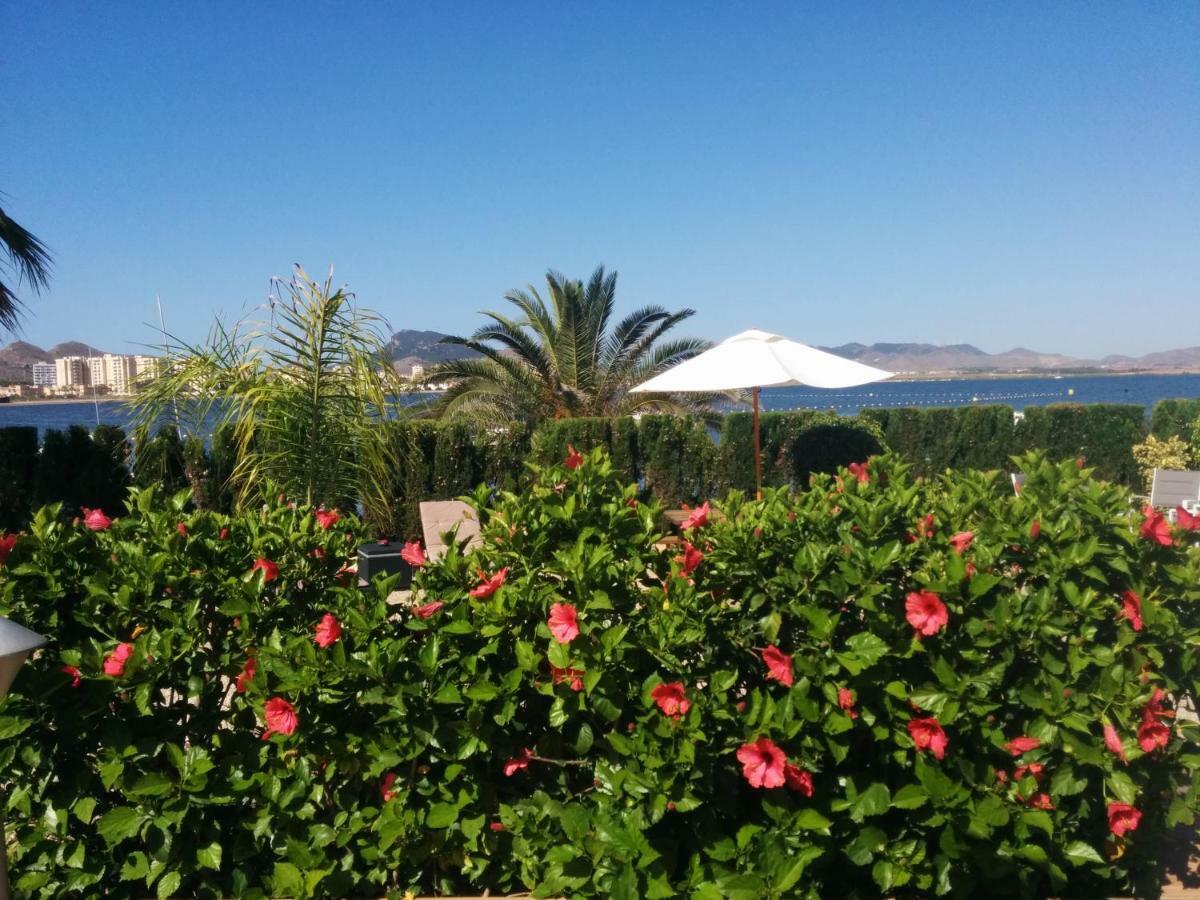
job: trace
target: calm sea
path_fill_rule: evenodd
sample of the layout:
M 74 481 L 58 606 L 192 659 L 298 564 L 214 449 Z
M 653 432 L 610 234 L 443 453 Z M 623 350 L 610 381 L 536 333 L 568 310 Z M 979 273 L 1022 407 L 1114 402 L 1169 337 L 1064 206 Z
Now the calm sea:
M 803 408 L 831 409 L 844 414 L 853 414 L 866 407 L 950 407 L 977 404 L 1005 404 L 1015 409 L 1061 402 L 1135 404 L 1150 407 L 1160 399 L 1200 397 L 1200 375 L 1114 375 L 1014 378 L 929 380 L 885 382 L 854 388 L 827 391 L 805 387 L 764 389 L 761 396 L 764 410 L 785 411 Z M 89 401 L 64 403 L 0 404 L 0 425 L 34 425 L 41 430 L 60 429 L 76 424 L 92 427 L 98 422 L 126 427 L 130 418 L 122 401 L 101 401 L 95 404 Z

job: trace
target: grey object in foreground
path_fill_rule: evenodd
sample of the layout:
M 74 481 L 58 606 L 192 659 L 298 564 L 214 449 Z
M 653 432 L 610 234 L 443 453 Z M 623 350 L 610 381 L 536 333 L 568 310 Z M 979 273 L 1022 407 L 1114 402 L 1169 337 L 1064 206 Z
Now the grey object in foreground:
M 18 671 L 30 652 L 45 643 L 45 638 L 4 617 L 0 617 L 0 701 L 5 697 Z M 8 900 L 9 894 L 7 875 L 7 858 L 6 853 L 7 837 L 1 821 L 0 824 L 0 900 Z

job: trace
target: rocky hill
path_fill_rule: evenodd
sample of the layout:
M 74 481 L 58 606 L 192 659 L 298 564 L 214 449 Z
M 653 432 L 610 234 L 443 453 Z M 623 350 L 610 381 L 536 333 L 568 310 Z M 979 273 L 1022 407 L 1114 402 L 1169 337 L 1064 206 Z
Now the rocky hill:
M 439 343 L 447 334 L 438 332 L 405 329 L 394 333 L 385 347 L 385 351 L 399 373 L 405 375 L 410 373 L 414 364 L 429 365 L 435 363 L 473 357 L 479 355 L 472 351 L 459 345 Z
M 1158 352 L 1136 357 L 1114 355 L 1094 360 L 1021 348 L 990 354 L 969 344 L 943 345 L 912 343 L 878 343 L 870 345 L 853 343 L 834 347 L 820 348 L 836 354 L 897 373 L 929 374 L 938 373 L 1005 373 L 1066 370 L 1129 371 L 1200 371 L 1200 347 Z

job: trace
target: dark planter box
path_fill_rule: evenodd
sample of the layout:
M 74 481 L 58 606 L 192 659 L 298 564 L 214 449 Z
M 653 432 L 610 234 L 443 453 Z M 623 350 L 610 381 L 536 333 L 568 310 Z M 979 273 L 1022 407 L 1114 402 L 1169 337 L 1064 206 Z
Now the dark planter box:
M 396 588 L 407 589 L 412 585 L 412 567 L 401 559 L 403 542 L 379 541 L 359 546 L 358 554 L 358 578 L 370 584 L 377 576 L 399 574 L 400 578 Z

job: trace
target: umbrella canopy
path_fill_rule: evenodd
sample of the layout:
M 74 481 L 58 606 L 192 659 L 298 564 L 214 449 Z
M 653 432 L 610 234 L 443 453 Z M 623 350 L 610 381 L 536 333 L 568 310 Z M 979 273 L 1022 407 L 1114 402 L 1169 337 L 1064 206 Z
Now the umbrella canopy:
M 6 618 L 0 616 L 0 699 L 5 696 L 18 670 L 30 651 L 45 643 L 45 638 Z
M 664 393 L 701 392 L 707 393 L 752 388 L 756 487 L 756 497 L 761 500 L 761 453 L 759 423 L 759 391 L 762 387 L 781 386 L 810 386 L 829 389 L 850 387 L 875 382 L 891 377 L 893 373 L 852 361 L 770 333 L 751 329 L 729 338 L 705 352 L 631 389 L 632 392 L 660 392 Z
M 824 388 L 842 388 L 871 383 L 891 377 L 892 373 L 837 356 L 774 334 L 752 329 L 731 337 L 707 351 L 631 389 L 635 392 L 710 392 L 775 386 L 802 385 Z

